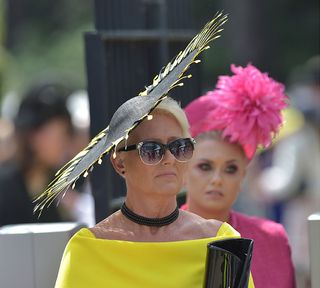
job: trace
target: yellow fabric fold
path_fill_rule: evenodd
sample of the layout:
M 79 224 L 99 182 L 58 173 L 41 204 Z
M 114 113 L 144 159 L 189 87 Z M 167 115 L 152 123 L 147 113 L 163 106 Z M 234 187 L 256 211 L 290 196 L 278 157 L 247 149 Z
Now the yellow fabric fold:
M 56 283 L 55 288 L 85 288 L 92 287 L 97 288 L 101 287 L 116 288 L 141 288 L 145 287 L 160 288 L 201 288 L 203 285 L 207 248 L 209 242 L 226 238 L 233 238 L 240 237 L 238 232 L 232 228 L 229 224 L 223 223 L 215 237 L 202 239 L 170 242 L 136 242 L 113 240 L 97 239 L 88 228 L 82 229 L 72 237 L 65 249 Z M 254 287 L 251 278 L 249 288 Z

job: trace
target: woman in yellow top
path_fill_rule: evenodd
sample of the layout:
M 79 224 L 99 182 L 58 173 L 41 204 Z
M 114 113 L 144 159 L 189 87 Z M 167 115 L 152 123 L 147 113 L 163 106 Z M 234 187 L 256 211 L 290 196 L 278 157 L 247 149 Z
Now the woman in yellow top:
M 125 180 L 127 190 L 125 202 L 121 209 L 90 229 L 83 229 L 73 236 L 65 249 L 56 284 L 57 288 L 111 287 L 123 288 L 132 287 L 173 288 L 199 288 L 203 286 L 205 275 L 207 244 L 215 240 L 240 236 L 229 224 L 214 220 L 206 220 L 192 213 L 178 210 L 176 196 L 182 187 L 188 161 L 192 156 L 195 142 L 189 135 L 187 118 L 180 106 L 172 99 L 166 96 L 168 92 L 182 76 L 185 70 L 214 34 L 208 25 L 216 26 L 221 16 L 212 20 L 201 33 L 195 37 L 185 52 L 185 58 L 178 57 L 155 78 L 153 85 L 147 87 L 146 91 L 124 103 L 115 113 L 108 127 L 92 140 L 88 147 L 82 151 L 71 161 L 57 173 L 57 177 L 44 193 L 36 209 L 41 211 L 47 203 L 70 186 L 82 173 L 86 173 L 96 161 L 99 162 L 104 154 L 112 152 L 110 159 L 115 170 Z M 253 287 L 251 280 L 248 287 Z
M 126 181 L 127 193 L 125 204 L 121 209 L 90 229 L 83 229 L 72 238 L 65 251 L 56 286 L 57 287 L 196 287 L 202 287 L 205 269 L 207 243 L 228 237 L 239 237 L 238 233 L 227 224 L 214 220 L 206 220 L 186 211 L 177 210 L 176 196 L 182 186 L 188 160 L 192 157 L 193 143 L 188 133 L 188 125 L 184 114 L 176 102 L 168 98 L 161 102 L 153 112 L 151 120 L 145 120 L 131 133 L 125 150 L 124 142 L 120 144 L 115 158 L 110 157 L 114 168 Z M 132 146 L 138 144 L 138 149 L 131 150 Z M 168 145 L 164 150 L 162 145 Z

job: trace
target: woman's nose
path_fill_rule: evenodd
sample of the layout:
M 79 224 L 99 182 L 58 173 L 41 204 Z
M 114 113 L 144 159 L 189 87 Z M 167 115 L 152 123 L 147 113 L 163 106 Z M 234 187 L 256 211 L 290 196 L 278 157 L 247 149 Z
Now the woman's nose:
M 171 164 L 173 164 L 175 161 L 176 160 L 174 156 L 169 150 L 170 149 L 166 149 L 164 155 L 163 154 L 162 164 L 166 165 Z
M 221 186 L 223 178 L 222 180 L 222 178 L 221 171 L 217 170 L 215 170 L 212 175 L 211 179 L 211 183 L 218 186 Z

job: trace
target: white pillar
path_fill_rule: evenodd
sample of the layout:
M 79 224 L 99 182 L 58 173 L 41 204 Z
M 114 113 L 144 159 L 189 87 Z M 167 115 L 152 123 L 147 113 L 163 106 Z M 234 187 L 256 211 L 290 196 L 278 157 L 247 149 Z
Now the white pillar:
M 309 242 L 310 262 L 310 266 L 311 278 L 312 288 L 316 288 L 320 287 L 320 272 L 319 274 L 320 268 L 320 212 L 313 214 L 308 217 Z

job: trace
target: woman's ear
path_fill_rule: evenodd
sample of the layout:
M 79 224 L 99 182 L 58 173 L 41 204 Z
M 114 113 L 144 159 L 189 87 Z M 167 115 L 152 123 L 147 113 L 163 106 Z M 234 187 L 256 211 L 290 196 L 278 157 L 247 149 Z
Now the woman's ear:
M 125 168 L 124 161 L 121 156 L 121 153 L 111 153 L 110 160 L 112 165 L 115 170 L 120 176 L 124 177 L 125 172 Z

